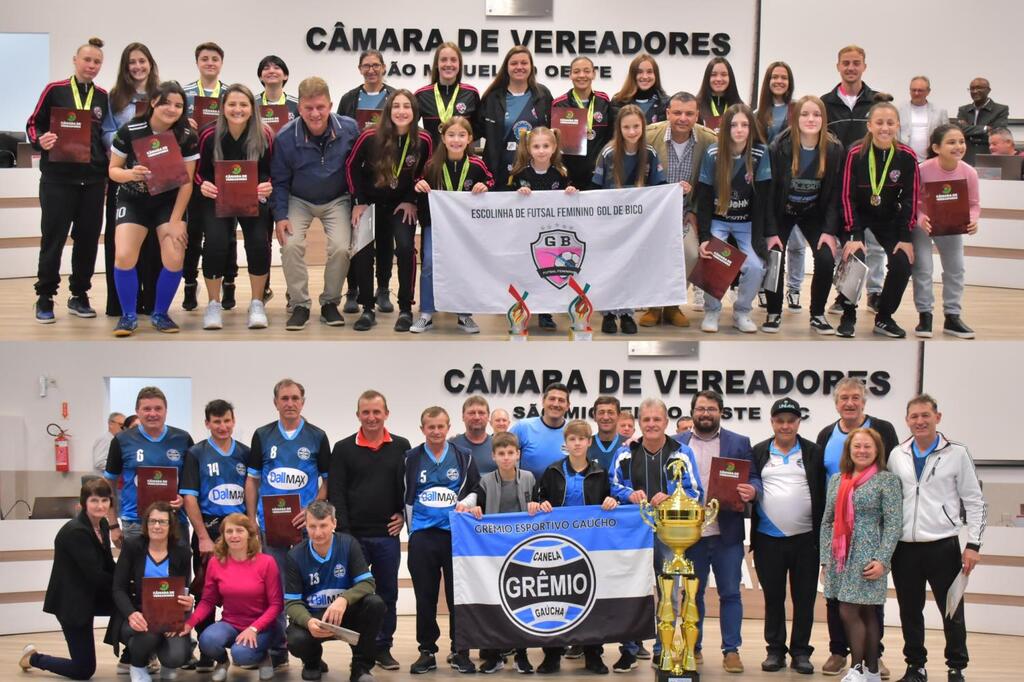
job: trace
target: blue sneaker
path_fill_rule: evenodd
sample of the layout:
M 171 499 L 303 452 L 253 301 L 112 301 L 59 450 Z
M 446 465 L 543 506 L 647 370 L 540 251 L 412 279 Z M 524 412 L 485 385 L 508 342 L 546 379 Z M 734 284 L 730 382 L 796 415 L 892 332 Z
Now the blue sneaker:
M 134 315 L 122 315 L 119 320 L 113 332 L 116 337 L 124 337 L 131 336 L 137 328 L 138 324 L 138 318 Z
M 52 298 L 47 296 L 39 296 L 35 304 L 35 319 L 38 323 L 45 324 L 51 324 L 55 323 L 54 306 Z
M 151 316 L 151 322 L 154 328 L 163 333 L 178 333 L 180 330 L 178 325 L 171 319 L 167 313 L 160 313 L 154 312 Z

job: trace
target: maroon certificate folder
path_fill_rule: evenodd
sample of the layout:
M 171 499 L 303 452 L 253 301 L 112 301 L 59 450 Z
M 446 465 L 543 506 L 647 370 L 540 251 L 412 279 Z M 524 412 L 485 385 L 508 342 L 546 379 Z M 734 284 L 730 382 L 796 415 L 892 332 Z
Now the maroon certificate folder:
M 147 113 L 150 108 L 150 104 L 149 100 L 139 100 L 134 103 L 134 110 L 135 112 L 134 117 L 138 117 L 143 115 Z
M 709 259 L 699 258 L 690 276 L 690 282 L 715 298 L 721 300 L 739 272 L 740 268 L 746 257 L 738 247 L 734 247 L 718 238 L 712 237 L 709 242 L 707 248 L 713 256 Z
M 721 116 L 708 116 L 704 121 L 703 125 L 708 128 L 716 132 L 717 132 L 720 126 Z
M 259 205 L 257 191 L 258 178 L 257 161 L 251 160 L 228 161 L 215 161 L 215 183 L 218 189 L 218 194 L 215 201 L 215 210 L 217 218 L 232 217 L 251 217 L 259 215 Z
M 740 512 L 745 510 L 745 503 L 740 499 L 737 489 L 738 484 L 745 484 L 749 481 L 750 461 L 718 457 L 712 457 L 706 499 L 717 499 L 722 509 Z
M 210 123 L 215 122 L 220 112 L 220 98 L 216 97 L 196 96 L 194 99 L 193 118 L 196 122 L 199 130 Z
M 180 148 L 173 134 L 169 130 L 162 133 L 137 139 L 132 142 L 138 164 L 144 165 L 151 173 L 146 181 L 150 195 L 154 196 L 188 183 L 189 179 Z
M 948 181 L 927 182 L 923 184 L 923 188 L 925 204 L 925 212 L 930 219 L 932 228 L 931 236 L 940 236 L 962 234 L 966 234 L 968 225 L 970 221 L 970 210 L 967 181 L 961 179 Z
M 137 467 L 136 474 L 137 500 L 137 510 L 140 518 L 151 503 L 158 501 L 170 502 L 178 496 L 178 469 L 174 467 L 145 467 Z
M 177 601 L 177 597 L 185 594 L 184 577 L 177 577 L 156 578 L 146 577 L 142 578 L 142 613 L 148 625 L 148 633 L 176 633 L 181 631 L 183 627 L 185 612 L 183 608 Z
M 289 120 L 289 111 L 287 105 L 275 104 L 269 105 L 260 105 L 259 109 L 262 122 L 269 127 L 276 136 L 279 131 Z
M 382 113 L 382 109 L 357 109 L 355 113 L 355 118 L 357 126 L 360 131 L 376 126 L 379 122 Z
M 562 154 L 582 156 L 587 154 L 587 110 L 582 108 L 552 107 L 550 120 L 552 129 L 559 131 L 559 144 Z
M 267 544 L 273 547 L 281 547 L 288 548 L 301 541 L 301 531 L 292 525 L 292 520 L 301 510 L 299 496 L 295 494 L 262 496 L 264 522 Z
M 91 132 L 92 120 L 90 111 L 61 107 L 52 107 L 50 117 L 50 131 L 57 135 L 57 140 L 54 146 L 49 150 L 48 157 L 51 162 L 82 163 L 89 163 L 91 156 Z

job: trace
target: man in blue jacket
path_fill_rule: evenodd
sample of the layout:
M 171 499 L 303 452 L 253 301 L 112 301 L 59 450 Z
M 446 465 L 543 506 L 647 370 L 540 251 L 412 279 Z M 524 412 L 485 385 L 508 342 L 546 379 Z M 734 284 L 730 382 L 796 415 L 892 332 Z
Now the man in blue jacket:
M 271 207 L 276 226 L 276 236 L 281 248 L 282 265 L 287 285 L 289 317 L 285 329 L 294 331 L 304 329 L 309 319 L 311 302 L 305 258 L 306 234 L 313 219 L 319 218 L 324 227 L 327 243 L 323 293 L 319 297 L 321 322 L 331 326 L 344 326 L 344 320 L 338 308 L 341 297 L 341 288 L 349 267 L 349 255 L 351 203 L 345 171 L 348 156 L 358 135 L 356 123 L 350 118 L 333 114 L 328 86 L 321 77 L 308 77 L 299 84 L 299 117 L 282 128 L 275 140 L 271 169 L 273 186 Z
M 704 612 L 704 596 L 710 569 L 714 572 L 720 603 L 720 620 L 724 669 L 731 673 L 742 673 L 744 669 L 738 651 L 741 644 L 742 604 L 739 589 L 743 566 L 745 530 L 743 513 L 722 509 L 716 521 L 702 531 L 702 539 L 687 551 L 686 555 L 693 563 L 699 582 L 696 598 L 701 630 L 696 646 L 698 661 L 702 660 L 701 652 Z M 719 457 L 752 461 L 752 450 L 749 438 L 722 428 L 720 424 L 724 402 L 722 396 L 714 391 L 700 391 L 691 400 L 692 431 L 673 437 L 692 451 L 691 470 L 698 480 L 684 479 L 683 484 L 705 502 L 705 492 L 713 458 Z M 762 493 L 761 479 L 752 465 L 748 483 L 736 486 L 740 497 L 745 502 L 752 502 Z

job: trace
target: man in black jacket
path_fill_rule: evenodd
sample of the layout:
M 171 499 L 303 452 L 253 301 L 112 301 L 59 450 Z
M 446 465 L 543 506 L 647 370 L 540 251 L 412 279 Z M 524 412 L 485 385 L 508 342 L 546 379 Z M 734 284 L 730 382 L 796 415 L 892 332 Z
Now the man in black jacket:
M 989 131 L 1007 126 L 1009 111 L 1007 105 L 995 103 L 990 97 L 991 88 L 988 79 L 979 77 L 972 80 L 969 87 L 972 103 L 959 107 L 957 114 L 957 122 L 963 129 L 967 144 L 967 150 L 963 160 L 968 164 L 975 165 L 976 155 L 989 153 Z
M 824 475 L 823 484 L 826 490 L 829 479 L 839 471 L 839 459 L 848 434 L 856 428 L 871 428 L 878 432 L 882 439 L 885 452 L 890 452 L 899 442 L 893 425 L 886 421 L 866 414 L 866 389 L 862 380 L 854 377 L 846 377 L 837 383 L 834 390 L 836 408 L 840 418 L 820 431 L 815 442 L 823 452 Z M 846 665 L 846 657 L 849 650 L 844 628 L 838 614 L 838 600 L 827 600 L 827 609 L 830 655 L 822 669 L 824 675 L 838 675 Z M 878 606 L 876 610 L 880 625 L 880 632 L 884 632 L 884 606 Z M 889 671 L 879 659 L 879 668 L 883 679 L 888 679 Z M 885 649 L 881 645 L 880 653 Z
M 800 405 L 789 397 L 773 403 L 770 413 L 774 436 L 755 445 L 752 450 L 753 465 L 761 476 L 763 493 L 752 507 L 750 544 L 755 558 L 755 567 L 765 598 L 765 620 L 764 631 L 768 654 L 761 666 L 764 671 L 773 672 L 784 668 L 787 650 L 791 657 L 791 667 L 801 674 L 812 674 L 814 670 L 809 658 L 814 649 L 809 645 L 817 587 L 819 534 L 825 495 L 822 453 L 818 445 L 798 435 L 802 414 Z M 786 644 L 786 622 L 785 603 L 787 575 L 790 583 L 793 609 L 793 624 L 788 650 Z

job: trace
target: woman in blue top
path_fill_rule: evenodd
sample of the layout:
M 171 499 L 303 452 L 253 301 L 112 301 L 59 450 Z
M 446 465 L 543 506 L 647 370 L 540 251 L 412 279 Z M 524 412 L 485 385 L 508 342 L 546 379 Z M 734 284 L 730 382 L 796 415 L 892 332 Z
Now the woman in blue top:
M 764 225 L 768 212 L 768 200 L 770 196 L 771 166 L 767 148 L 757 140 L 756 123 L 752 111 L 745 104 L 736 104 L 725 109 L 718 135 L 718 142 L 708 148 L 702 161 L 696 195 L 700 258 L 712 259 L 708 244 L 712 236 L 724 241 L 732 236 L 746 258 L 740 269 L 738 292 L 733 308 L 733 325 L 742 332 L 753 333 L 758 329 L 750 317 L 753 300 L 760 288 L 764 273 L 763 259 L 765 255 Z M 704 319 L 701 326 L 702 331 L 713 333 L 718 331 L 721 301 L 706 293 Z M 727 162 L 718 164 L 718 156 L 724 151 L 728 153 Z

